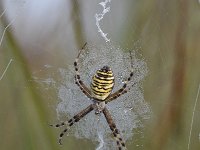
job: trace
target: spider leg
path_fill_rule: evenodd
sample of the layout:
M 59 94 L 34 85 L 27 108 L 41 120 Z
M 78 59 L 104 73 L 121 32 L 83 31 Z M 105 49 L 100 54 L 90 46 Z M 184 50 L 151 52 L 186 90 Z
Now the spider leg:
M 103 113 L 109 125 L 110 129 L 111 129 L 117 144 L 119 150 L 126 149 L 125 143 L 122 138 L 120 134 L 120 132 L 117 128 L 113 120 L 111 115 L 106 107 L 103 109 Z
M 86 108 L 77 114 L 72 118 L 64 122 L 54 125 L 49 125 L 56 128 L 57 128 L 61 127 L 65 125 L 67 125 L 67 128 L 66 128 L 60 133 L 59 138 L 59 144 L 62 145 L 61 140 L 62 142 L 62 138 L 64 135 L 69 129 L 73 124 L 77 122 L 89 113 L 95 108 L 95 104 L 92 104 L 90 105 Z
M 133 68 L 132 70 L 129 77 L 128 76 L 127 82 L 126 80 L 122 88 L 112 94 L 109 95 L 106 99 L 106 105 L 109 101 L 110 102 L 115 99 L 128 92 L 129 89 L 127 87 L 128 82 L 132 79 L 133 75 Z
M 79 52 L 77 58 L 76 58 L 74 63 L 75 73 L 75 82 L 79 87 L 84 94 L 89 98 L 92 98 L 91 94 L 92 96 L 91 92 L 86 86 L 80 78 L 80 75 L 78 67 L 78 63 L 79 57 L 82 51 L 83 49 L 84 51 L 84 49 L 87 44 L 86 42 Z
M 115 99 L 116 99 L 122 95 L 128 92 L 129 89 L 130 91 L 130 88 L 127 88 L 128 81 L 129 83 L 132 78 L 134 73 L 133 70 L 133 60 L 132 56 L 131 51 L 129 51 L 130 55 L 131 65 L 131 72 L 128 78 L 124 83 L 124 84 L 121 89 L 120 89 L 112 94 L 109 95 L 106 99 L 106 105 L 109 101 L 110 102 Z M 132 85 L 133 86 L 135 83 Z

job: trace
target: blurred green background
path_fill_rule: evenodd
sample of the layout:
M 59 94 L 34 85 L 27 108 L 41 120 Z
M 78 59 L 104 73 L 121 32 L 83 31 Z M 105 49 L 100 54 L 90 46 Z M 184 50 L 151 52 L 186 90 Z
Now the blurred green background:
M 85 0 L 87 1 L 73 0 L 59 1 L 52 7 L 51 1 L 35 1 L 33 5 L 30 0 L 20 1 L 0 1 L 0 37 L 3 37 L 0 47 L 0 149 L 3 150 L 38 150 L 79 149 L 84 150 L 95 149 L 95 145 L 91 141 L 85 140 L 79 140 L 72 137 L 64 137 L 63 146 L 59 146 L 57 142 L 59 131 L 55 129 L 50 128 L 47 123 L 56 121 L 56 106 L 59 100 L 57 96 L 57 90 L 51 87 L 47 90 L 39 83 L 35 81 L 34 76 L 43 79 L 57 71 L 56 68 L 61 67 L 67 67 L 67 64 L 72 64 L 77 53 L 77 49 L 86 41 L 95 45 L 105 43 L 97 30 L 94 17 L 95 13 L 101 12 L 101 6 L 97 5 L 100 1 Z M 198 115 L 200 114 L 200 99 L 198 96 L 198 90 L 200 86 L 200 16 L 200 4 L 198 0 L 190 1 L 186 0 L 176 1 L 154 0 L 126 1 L 114 0 L 110 2 L 111 12 L 107 14 L 101 23 L 102 27 L 112 42 L 125 49 L 138 49 L 145 59 L 149 68 L 149 73 L 144 82 L 144 93 L 145 99 L 150 105 L 153 113 L 151 117 L 145 124 L 144 138 L 140 139 L 134 137 L 132 141 L 127 142 L 128 149 L 141 150 L 196 150 L 200 149 L 200 119 Z M 46 63 L 54 67 L 51 69 L 45 70 L 44 66 Z M 60 78 L 55 75 L 54 78 Z

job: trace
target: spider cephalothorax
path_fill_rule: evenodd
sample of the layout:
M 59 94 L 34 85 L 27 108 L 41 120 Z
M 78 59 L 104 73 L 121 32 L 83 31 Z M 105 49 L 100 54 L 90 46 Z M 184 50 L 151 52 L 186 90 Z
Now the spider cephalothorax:
M 125 81 L 123 86 L 117 91 L 113 93 L 111 93 L 114 86 L 114 76 L 112 71 L 110 67 L 106 66 L 105 66 L 98 70 L 96 72 L 92 78 L 90 89 L 84 84 L 80 77 L 78 66 L 78 62 L 80 54 L 84 49 L 86 45 L 86 43 L 79 52 L 77 57 L 74 63 L 75 71 L 75 82 L 79 87 L 84 94 L 90 99 L 94 102 L 74 116 L 74 117 L 64 122 L 59 123 L 61 124 L 52 125 L 50 126 L 57 127 L 61 127 L 66 125 L 68 127 L 62 131 L 59 137 L 59 144 L 61 144 L 61 141 L 63 136 L 73 124 L 77 122 L 86 115 L 93 110 L 95 110 L 95 114 L 98 114 L 103 113 L 110 128 L 113 134 L 117 144 L 119 150 L 126 149 L 125 143 L 124 142 L 121 136 L 119 131 L 116 126 L 109 111 L 106 107 L 106 104 L 117 98 L 121 95 L 126 93 L 128 91 L 127 86 L 127 82 L 130 81 L 133 75 L 133 71 L 131 71 L 130 75 L 127 80 L 128 81 Z

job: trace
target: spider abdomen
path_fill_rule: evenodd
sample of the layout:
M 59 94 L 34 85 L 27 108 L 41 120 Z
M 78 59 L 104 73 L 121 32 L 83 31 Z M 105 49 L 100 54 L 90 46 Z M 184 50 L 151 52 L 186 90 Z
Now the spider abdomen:
M 101 69 L 96 71 L 96 72 L 92 79 L 91 86 L 91 90 L 94 98 L 98 100 L 103 101 L 109 96 L 113 88 L 114 84 L 114 78 L 112 70 L 109 67 L 105 66 Z

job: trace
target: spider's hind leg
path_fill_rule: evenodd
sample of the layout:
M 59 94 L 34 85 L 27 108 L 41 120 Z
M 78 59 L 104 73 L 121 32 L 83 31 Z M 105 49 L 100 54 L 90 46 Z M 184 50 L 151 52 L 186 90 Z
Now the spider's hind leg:
M 64 135 L 75 122 L 76 122 L 75 117 L 75 115 L 73 118 L 65 122 L 62 122 L 58 124 L 53 125 L 49 125 L 56 128 L 64 127 L 62 126 L 67 126 L 67 128 L 66 128 L 60 133 L 58 142 L 59 142 L 60 145 L 62 145 L 62 138 Z
M 117 144 L 119 150 L 125 150 L 126 148 L 125 143 L 120 134 L 120 132 L 117 128 L 113 120 L 111 115 L 106 107 L 105 107 L 103 111 L 103 113 L 106 119 L 113 134 Z
M 64 122 L 58 123 L 60 124 L 50 125 L 51 126 L 57 128 L 59 128 L 66 125 L 68 127 L 66 128 L 60 133 L 59 138 L 59 144 L 62 145 L 62 138 L 64 135 L 74 123 L 78 122 L 79 120 L 85 116 L 95 108 L 95 104 L 92 104 L 90 105 L 86 108 L 80 112 L 72 118 L 69 120 Z

